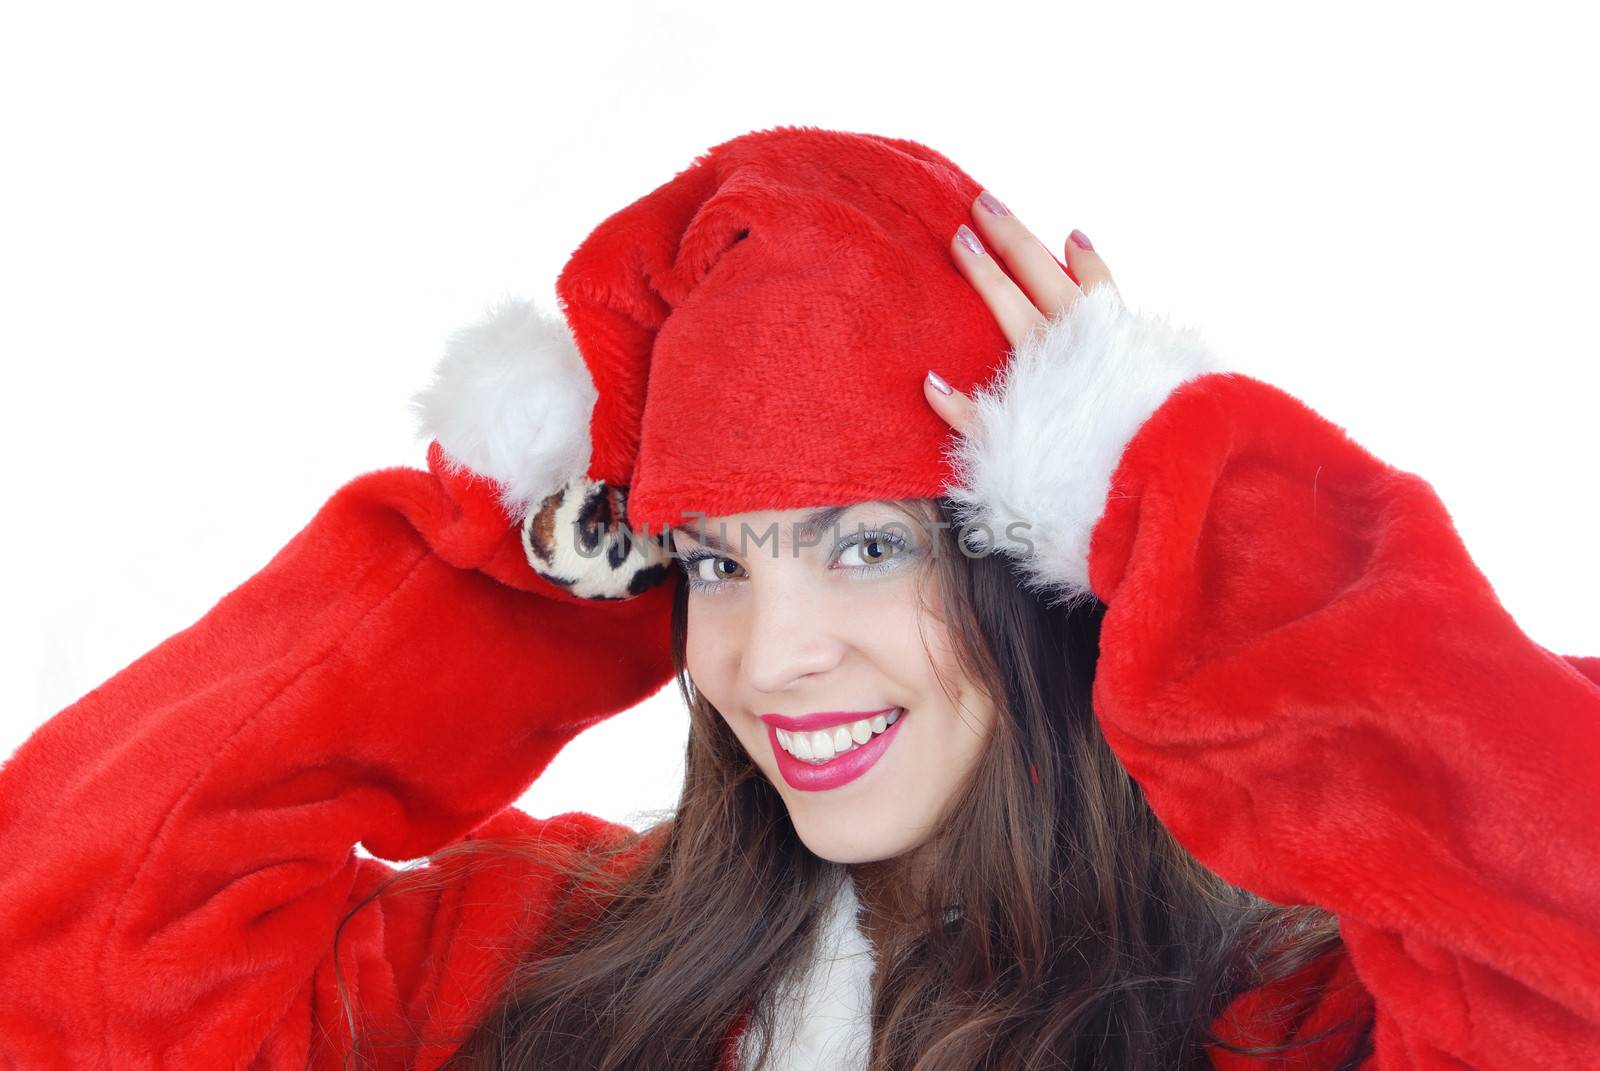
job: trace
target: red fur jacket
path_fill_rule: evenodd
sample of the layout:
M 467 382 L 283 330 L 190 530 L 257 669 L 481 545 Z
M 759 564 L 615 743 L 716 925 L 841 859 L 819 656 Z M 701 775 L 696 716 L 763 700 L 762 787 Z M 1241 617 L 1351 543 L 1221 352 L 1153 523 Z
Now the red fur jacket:
M 1600 1067 L 1600 659 L 1558 656 L 1528 638 L 1501 606 L 1426 481 L 1382 463 L 1293 396 L 1247 375 L 1195 371 L 1183 355 L 1193 339 L 1100 297 L 1049 329 L 1039 364 L 992 401 L 985 440 L 968 450 L 968 502 L 992 522 L 1025 517 L 1046 535 L 1025 565 L 1042 586 L 1107 602 L 1093 700 L 1107 738 L 1168 828 L 1207 868 L 1277 903 L 1316 903 L 1339 915 L 1346 948 L 1305 982 L 1348 982 L 1289 1033 L 1309 1034 L 1355 1010 L 1376 1016 L 1371 1069 L 1570 1069 Z M 487 480 L 452 471 L 436 441 L 426 470 L 392 467 L 347 482 L 272 560 L 204 615 L 39 727 L 0 771 L 0 1069 L 338 1069 L 350 1041 L 333 960 L 335 924 L 403 860 L 425 856 L 460 838 L 539 834 L 556 850 L 607 841 L 622 829 L 585 813 L 534 819 L 511 806 L 569 738 L 669 681 L 668 584 L 620 603 L 579 600 L 532 572 Z M 367 1029 L 392 1035 L 448 1036 L 477 1021 L 504 977 L 497 942 L 550 888 L 535 866 L 509 862 L 471 870 L 447 889 L 378 898 L 339 934 L 339 974 Z M 424 1042 L 393 1056 L 396 1067 L 437 1068 L 450 1052 Z M 1284 995 L 1254 992 L 1232 1009 L 1248 1022 Z M 1281 1067 L 1330 1067 L 1314 1048 Z M 1218 1069 L 1256 1066 L 1217 1051 Z

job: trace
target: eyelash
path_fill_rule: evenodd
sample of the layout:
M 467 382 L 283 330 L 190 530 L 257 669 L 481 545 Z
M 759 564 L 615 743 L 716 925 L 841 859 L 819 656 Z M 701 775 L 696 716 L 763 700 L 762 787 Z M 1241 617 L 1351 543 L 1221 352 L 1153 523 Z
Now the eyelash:
M 903 559 L 909 556 L 909 545 L 904 538 L 891 532 L 869 530 L 841 545 L 840 554 L 851 547 L 870 542 L 881 542 L 889 544 L 895 548 L 895 552 L 885 561 L 858 566 L 845 567 L 863 574 L 881 573 L 899 567 Z M 697 566 L 700 561 L 725 557 L 705 551 L 690 551 L 683 554 L 679 560 L 689 586 L 691 590 L 706 593 L 715 593 L 733 581 L 729 580 L 708 581 L 697 577 Z

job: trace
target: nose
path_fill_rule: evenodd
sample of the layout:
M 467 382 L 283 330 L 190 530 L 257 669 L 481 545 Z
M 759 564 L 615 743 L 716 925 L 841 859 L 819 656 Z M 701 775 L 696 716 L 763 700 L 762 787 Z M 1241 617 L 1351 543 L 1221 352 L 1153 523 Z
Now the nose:
M 752 583 L 749 605 L 750 611 L 741 664 L 747 683 L 758 693 L 780 694 L 816 681 L 839 665 L 849 645 L 842 635 L 841 622 L 803 577 L 770 575 Z

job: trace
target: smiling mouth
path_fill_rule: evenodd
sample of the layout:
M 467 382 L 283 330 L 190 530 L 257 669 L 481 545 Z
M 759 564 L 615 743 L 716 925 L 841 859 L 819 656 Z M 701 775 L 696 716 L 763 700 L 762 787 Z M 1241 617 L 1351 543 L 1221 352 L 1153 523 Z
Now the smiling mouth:
M 887 713 L 821 730 L 803 732 L 775 729 L 777 741 L 782 749 L 797 760 L 815 766 L 820 766 L 861 747 L 896 723 L 904 711 L 897 707 Z

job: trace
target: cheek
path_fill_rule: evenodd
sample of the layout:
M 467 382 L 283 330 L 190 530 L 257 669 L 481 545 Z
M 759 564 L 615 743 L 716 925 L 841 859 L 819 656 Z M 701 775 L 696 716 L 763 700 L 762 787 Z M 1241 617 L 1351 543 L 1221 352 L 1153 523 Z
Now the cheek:
M 716 705 L 728 690 L 727 671 L 728 653 L 719 637 L 726 636 L 725 625 L 719 624 L 714 606 L 708 610 L 697 597 L 691 597 L 685 622 L 685 661 L 689 674 L 697 689 Z
M 737 635 L 738 622 L 730 622 L 713 607 L 700 606 L 700 599 L 690 601 L 686 622 L 685 643 L 685 663 L 695 690 L 715 708 L 743 746 L 764 769 L 777 770 L 763 726 L 749 718 L 729 719 L 728 712 L 737 709 L 739 652 L 727 642 L 726 636 Z
M 956 651 L 952 637 L 942 621 L 916 606 L 899 607 L 897 620 L 881 622 L 876 634 L 886 637 L 885 649 L 893 649 L 895 660 L 919 690 L 933 695 L 944 701 L 946 691 L 959 697 L 958 689 L 963 679 L 956 658 Z
M 950 631 L 935 619 L 923 617 L 924 640 L 917 640 L 918 689 L 926 705 L 928 728 L 938 730 L 925 734 L 919 741 L 926 749 L 922 757 L 924 761 L 941 771 L 940 791 L 947 791 L 964 776 L 993 737 L 997 713 L 992 699 L 978 683 L 966 674 L 958 659 L 958 646 Z
M 690 675 L 698 685 L 706 668 L 703 646 L 704 628 L 698 621 L 699 616 L 691 601 L 686 620 L 684 642 L 686 664 Z
M 735 663 L 725 645 L 718 640 L 717 626 L 708 620 L 705 614 L 696 615 L 695 605 L 691 602 L 685 632 L 685 663 L 695 690 L 709 702 L 760 768 L 776 777 L 776 763 L 770 752 L 763 727 L 746 719 L 729 719 L 727 712 L 734 707 L 733 698 L 737 693 L 732 667 Z

